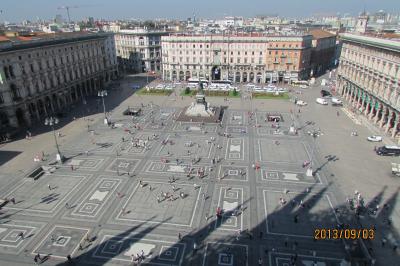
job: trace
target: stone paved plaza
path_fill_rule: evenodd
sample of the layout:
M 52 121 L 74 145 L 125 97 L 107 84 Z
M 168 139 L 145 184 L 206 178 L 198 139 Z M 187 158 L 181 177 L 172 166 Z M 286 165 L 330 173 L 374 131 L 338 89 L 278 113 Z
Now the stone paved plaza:
M 302 131 L 295 135 L 288 133 L 291 126 L 301 127 L 305 122 L 302 117 L 274 109 L 259 111 L 251 100 L 244 103 L 242 108 L 226 108 L 222 124 L 175 121 L 184 106 L 169 107 L 165 99 L 163 104 L 134 105 L 143 109 L 143 115 L 134 119 L 114 112 L 115 129 L 104 125 L 101 120 L 92 125 L 92 132 L 82 132 L 61 147 L 68 160 L 62 165 L 56 165 L 55 170 L 36 179 L 19 178 L 0 187 L 0 198 L 15 198 L 15 204 L 10 203 L 0 211 L 0 265 L 32 265 L 34 256 L 39 252 L 44 259 L 42 265 L 64 265 L 69 254 L 77 265 L 133 265 L 140 262 L 152 265 L 256 265 L 261 261 L 261 265 L 289 265 L 295 256 L 297 265 L 338 265 L 353 252 L 358 251 L 354 242 L 338 240 L 313 240 L 314 228 L 334 228 L 341 223 L 351 223 L 343 209 L 343 193 L 333 184 L 334 179 L 327 168 L 318 169 L 313 176 L 308 176 L 302 163 L 309 160 L 315 169 L 324 163 L 326 153 L 317 148 L 313 139 Z M 266 119 L 267 113 L 283 115 L 279 135 Z M 222 209 L 221 217 L 217 218 L 216 211 Z M 345 249 L 345 244 L 350 246 L 350 251 Z

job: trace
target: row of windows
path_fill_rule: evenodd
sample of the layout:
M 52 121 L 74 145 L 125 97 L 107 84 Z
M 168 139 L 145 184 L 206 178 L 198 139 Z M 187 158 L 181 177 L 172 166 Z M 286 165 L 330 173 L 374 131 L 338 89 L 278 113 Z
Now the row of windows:
M 294 65 L 289 65 L 283 66 L 271 64 L 268 64 L 267 67 L 268 69 L 273 70 L 290 70 L 297 71 L 297 67 Z M 192 68 L 190 69 L 197 70 L 195 69 L 204 70 L 202 69 L 209 70 L 210 68 L 210 66 L 204 66 L 200 65 L 198 66 L 194 65 L 190 67 Z M 186 69 L 188 69 L 187 68 L 181 65 L 177 66 L 176 65 L 172 65 L 172 70 L 181 69 L 179 70 Z
M 280 48 L 299 48 L 299 44 L 281 44 L 271 43 L 270 42 L 269 47 Z M 203 44 L 197 44 L 199 45 L 194 44 L 190 45 L 191 44 L 184 44 L 186 45 L 180 44 L 175 46 L 175 44 L 171 44 L 171 47 L 174 48 L 191 48 L 203 48 Z M 256 48 L 257 46 L 261 48 L 263 45 L 264 44 L 258 45 L 248 45 L 250 44 L 244 45 L 236 44 L 232 44 L 231 47 L 235 47 L 239 49 L 243 49 Z M 205 48 L 209 48 L 209 44 L 207 44 L 206 43 Z
M 97 44 L 95 43 L 88 43 L 86 44 L 76 45 L 68 47 L 64 47 L 64 49 L 59 48 L 57 49 L 50 49 L 46 50 L 43 52 L 30 53 L 26 55 L 20 55 L 19 54 L 18 59 L 21 60 L 25 57 L 29 59 L 36 56 L 36 57 L 40 57 L 48 55 L 53 55 L 58 52 L 58 53 L 65 52 L 69 50 L 77 50 L 79 51 L 85 47 L 87 48 L 91 47 L 93 51 L 97 50 Z M 104 51 L 104 47 L 102 47 L 102 51 Z

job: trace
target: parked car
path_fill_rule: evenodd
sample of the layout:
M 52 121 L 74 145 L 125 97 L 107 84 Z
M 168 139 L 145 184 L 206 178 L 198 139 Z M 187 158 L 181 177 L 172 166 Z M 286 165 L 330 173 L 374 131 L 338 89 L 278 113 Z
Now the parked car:
M 340 99 L 334 97 L 332 98 L 331 99 L 332 105 L 336 106 L 340 106 L 344 104 L 343 103 Z
M 332 96 L 330 92 L 325 90 L 321 90 L 321 97 L 331 97 Z
M 328 103 L 326 99 L 322 98 L 317 98 L 316 101 L 316 103 L 323 105 L 327 105 Z
M 371 142 L 380 142 L 384 139 L 382 138 L 384 137 L 376 135 L 372 135 L 372 136 L 367 137 L 367 140 Z
M 297 105 L 302 106 L 306 106 L 307 104 L 308 103 L 302 100 L 298 100 L 296 103 Z

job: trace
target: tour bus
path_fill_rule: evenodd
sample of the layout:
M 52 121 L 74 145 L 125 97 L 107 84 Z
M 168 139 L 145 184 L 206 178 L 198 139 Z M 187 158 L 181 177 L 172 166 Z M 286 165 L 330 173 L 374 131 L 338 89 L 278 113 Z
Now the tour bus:
M 208 81 L 205 79 L 190 78 L 189 80 L 188 78 L 188 86 L 191 87 L 196 87 L 198 86 L 200 82 L 204 84 L 202 85 L 206 87 L 208 85 Z
M 212 80 L 212 83 L 215 84 L 228 85 L 232 85 L 232 81 L 230 80 Z
M 296 86 L 300 86 L 302 85 L 309 86 L 309 81 L 305 80 L 292 80 L 291 83 L 291 85 Z
M 398 146 L 394 146 L 384 145 L 386 146 L 382 146 L 376 149 L 376 153 L 379 155 L 398 156 L 400 155 L 400 147 Z

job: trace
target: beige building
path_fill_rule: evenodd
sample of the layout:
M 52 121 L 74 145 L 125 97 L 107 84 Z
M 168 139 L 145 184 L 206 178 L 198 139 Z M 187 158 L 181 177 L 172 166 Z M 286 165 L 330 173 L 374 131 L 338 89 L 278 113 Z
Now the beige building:
M 338 73 L 338 91 L 350 104 L 355 110 L 363 114 L 370 120 L 383 129 L 387 133 L 394 137 L 399 133 L 400 110 L 400 99 L 399 95 L 400 75 L 400 41 L 386 39 L 346 33 L 340 35 L 343 45 L 340 58 L 340 63 Z
M 101 34 L 77 32 L 77 33 L 50 34 L 10 37 L 0 36 L 0 107 L 1 135 L 10 134 L 17 128 L 29 126 L 36 121 L 43 121 L 46 116 L 53 115 L 75 102 L 83 100 L 86 95 L 96 95 L 98 90 L 105 89 L 106 84 L 118 75 L 113 34 Z
M 312 35 L 286 36 L 271 36 L 258 34 L 238 35 L 182 35 L 176 34 L 162 37 L 162 56 L 163 80 L 186 80 L 190 78 L 205 78 L 211 80 L 224 80 L 228 79 L 238 82 L 244 82 L 265 83 L 281 81 L 288 81 L 292 79 L 303 79 L 308 78 L 310 70 L 311 43 Z

